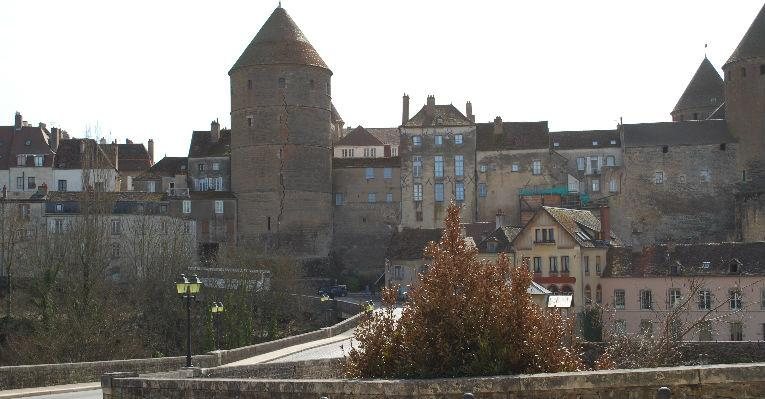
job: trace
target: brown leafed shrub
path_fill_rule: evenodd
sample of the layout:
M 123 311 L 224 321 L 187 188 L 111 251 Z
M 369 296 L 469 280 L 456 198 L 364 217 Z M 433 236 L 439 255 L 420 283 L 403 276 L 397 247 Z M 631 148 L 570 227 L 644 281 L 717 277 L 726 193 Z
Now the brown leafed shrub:
M 574 371 L 582 368 L 579 350 L 572 336 L 572 322 L 554 311 L 550 311 L 535 304 L 527 290 L 532 281 L 528 266 L 514 267 L 503 254 L 494 262 L 478 260 L 476 249 L 468 245 L 460 235 L 459 208 L 453 203 L 449 208 L 441 241 L 427 246 L 425 253 L 432 261 L 428 272 L 423 275 L 420 284 L 410 292 L 408 304 L 397 321 L 394 315 L 395 294 L 392 289 L 385 292 L 386 308 L 369 316 L 357 329 L 355 337 L 359 344 L 350 351 L 346 363 L 349 377 L 364 378 L 451 377 L 545 372 Z

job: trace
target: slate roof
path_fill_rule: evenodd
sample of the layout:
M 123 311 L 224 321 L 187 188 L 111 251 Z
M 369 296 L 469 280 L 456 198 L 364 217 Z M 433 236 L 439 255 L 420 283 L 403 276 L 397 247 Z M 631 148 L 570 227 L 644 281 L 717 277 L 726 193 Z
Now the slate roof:
M 466 237 L 472 237 L 476 242 L 480 242 L 489 235 L 495 230 L 495 222 L 474 222 L 470 223 L 463 223 L 459 226 L 464 229 Z
M 621 246 L 621 242 L 611 230 L 610 234 L 610 240 L 608 241 L 597 239 L 601 229 L 600 219 L 588 210 L 580 210 L 554 207 L 542 206 L 542 209 L 552 216 L 578 243 L 578 244 L 583 247 Z
M 14 126 L 0 126 L 0 140 L 4 143 L 0 147 L 0 169 L 7 169 L 17 165 L 17 155 L 22 154 L 27 154 L 44 155 L 43 166 L 50 167 L 53 165 L 54 152 L 50 148 L 47 141 L 49 132 L 44 128 L 37 126 L 24 126 L 18 131 L 14 130 Z M 26 166 L 34 166 L 34 158 L 30 157 L 26 160 Z
M 333 158 L 333 168 L 364 168 L 368 167 L 379 168 L 389 167 L 394 168 L 400 168 L 400 157 L 379 157 L 377 158 Z
M 726 120 L 705 120 L 703 121 L 689 121 L 634 124 L 625 124 L 621 126 L 623 143 L 624 147 L 639 147 L 663 145 L 707 145 L 736 142 L 729 132 Z
M 711 113 L 707 119 L 707 120 L 712 119 L 725 119 L 726 117 L 726 104 L 724 101 L 716 110 Z
M 563 131 L 550 133 L 551 141 L 550 147 L 555 150 L 574 149 L 609 148 L 620 147 L 621 142 L 618 131 L 614 130 L 601 130 L 579 131 Z M 611 141 L 615 141 L 615 144 L 611 144 Z M 593 145 L 593 142 L 597 142 L 597 145 Z M 559 144 L 556 148 L 555 143 Z
M 92 168 L 101 169 L 114 169 L 113 161 L 113 157 L 109 156 L 104 150 L 94 139 L 64 139 L 60 142 L 55 156 L 54 167 L 58 169 L 73 169 Z M 83 158 L 87 159 L 96 160 L 95 165 L 83 165 Z M 87 156 L 81 153 L 83 142 Z
M 151 166 L 151 157 L 145 147 L 142 143 L 137 144 L 133 143 L 127 143 L 123 144 L 106 144 L 101 147 L 108 153 L 113 153 L 116 145 L 118 152 L 118 163 L 117 167 L 120 172 L 142 172 L 148 170 Z
M 177 175 L 183 175 L 187 174 L 188 157 L 164 157 L 145 172 L 134 179 L 137 180 L 143 180 L 156 179 L 162 177 L 173 177 Z
M 705 57 L 673 110 L 675 112 L 685 110 L 690 108 L 709 107 L 718 107 L 724 100 L 725 91 L 723 79 L 709 60 Z
M 220 139 L 216 142 L 212 142 L 210 138 L 212 132 L 208 131 L 193 131 L 188 154 L 188 158 L 222 157 L 230 157 L 230 151 L 231 131 L 228 129 L 222 129 L 220 132 Z
M 192 200 L 203 200 L 226 199 L 236 199 L 236 195 L 232 192 L 228 191 L 192 191 L 188 194 Z
M 100 199 L 104 201 L 125 202 L 147 202 L 166 201 L 166 193 L 154 193 L 134 191 L 124 191 L 122 192 L 99 192 L 98 194 Z M 69 192 L 49 191 L 47 194 L 47 198 L 48 202 L 82 201 L 92 193 L 86 192 Z
M 385 145 L 398 146 L 400 145 L 400 134 L 398 128 L 367 128 L 367 131 L 374 136 Z
M 493 241 L 497 242 L 496 252 L 499 253 L 503 252 L 508 253 L 512 251 L 512 247 L 511 244 L 518 235 L 519 235 L 523 228 L 515 226 L 503 226 L 503 227 L 496 229 L 487 237 L 481 241 L 478 245 L 479 252 L 486 253 L 488 252 L 488 242 Z
M 765 276 L 765 242 L 721 242 L 715 243 L 681 244 L 662 244 L 649 246 L 638 252 L 632 252 L 630 248 L 619 248 L 609 249 L 607 266 L 604 270 L 603 277 L 657 277 L 671 275 L 696 276 L 717 276 L 734 275 Z M 731 273 L 730 265 L 734 262 L 738 265 L 739 273 Z M 704 262 L 709 262 L 708 268 L 704 266 Z
M 763 6 L 739 44 L 726 63 L 726 65 L 735 62 L 752 58 L 765 57 L 765 4 Z
M 494 135 L 494 123 L 482 123 L 476 124 L 477 128 L 477 141 L 476 146 L 478 151 L 505 150 L 546 149 L 550 146 L 549 137 L 549 130 L 547 121 L 542 121 L 538 122 L 502 122 L 503 132 L 501 135 Z
M 386 250 L 386 258 L 390 260 L 416 260 L 423 259 L 423 254 L 425 246 L 432 241 L 440 241 L 443 229 L 404 229 L 401 231 L 396 231 L 392 236 Z
M 426 105 L 421 108 L 420 111 L 407 121 L 403 126 L 410 127 L 448 126 L 471 126 L 475 124 L 467 118 L 453 105 Z
M 382 142 L 368 131 L 361 126 L 354 129 L 335 143 L 335 146 L 383 146 Z
M 263 25 L 231 69 L 232 70 L 246 66 L 259 65 L 271 65 L 288 64 L 309 65 L 329 69 L 325 63 L 286 11 L 281 7 L 277 7 Z

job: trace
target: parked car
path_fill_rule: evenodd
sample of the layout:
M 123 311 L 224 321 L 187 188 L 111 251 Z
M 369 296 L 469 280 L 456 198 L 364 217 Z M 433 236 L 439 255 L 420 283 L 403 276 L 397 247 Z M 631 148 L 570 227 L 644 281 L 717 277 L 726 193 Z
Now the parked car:
M 346 285 L 337 285 L 329 287 L 323 287 L 318 290 L 317 294 L 320 296 L 327 295 L 331 298 L 340 297 L 344 297 L 348 295 L 348 290 Z

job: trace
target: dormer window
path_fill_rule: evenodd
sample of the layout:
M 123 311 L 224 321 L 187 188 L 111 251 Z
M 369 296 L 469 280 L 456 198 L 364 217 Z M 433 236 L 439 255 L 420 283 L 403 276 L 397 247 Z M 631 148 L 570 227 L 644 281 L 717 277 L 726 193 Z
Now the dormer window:
M 598 141 L 597 140 L 593 140 L 592 143 L 593 146 L 597 146 L 598 145 Z
M 610 144 L 612 145 L 616 145 L 617 144 L 616 140 L 610 140 Z
M 555 147 L 559 147 L 560 145 L 560 143 L 558 142 L 554 142 L 553 145 Z

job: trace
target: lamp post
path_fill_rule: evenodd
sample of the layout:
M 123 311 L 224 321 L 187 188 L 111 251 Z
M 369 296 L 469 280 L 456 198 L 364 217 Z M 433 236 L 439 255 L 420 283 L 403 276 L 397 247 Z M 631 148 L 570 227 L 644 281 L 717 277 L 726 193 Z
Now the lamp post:
M 177 292 L 182 298 L 186 300 L 187 320 L 187 352 L 186 367 L 188 368 L 192 367 L 191 336 L 191 320 L 190 316 L 191 300 L 196 298 L 196 294 L 198 294 L 201 288 L 201 282 L 197 275 L 193 275 L 189 277 L 182 273 L 176 284 L 176 288 Z
M 213 316 L 213 324 L 215 331 L 215 350 L 219 349 L 219 342 L 220 316 L 225 310 L 222 302 L 213 302 L 211 308 L 211 312 Z

